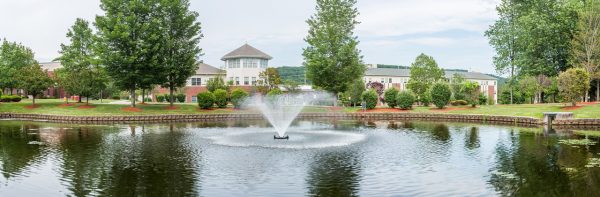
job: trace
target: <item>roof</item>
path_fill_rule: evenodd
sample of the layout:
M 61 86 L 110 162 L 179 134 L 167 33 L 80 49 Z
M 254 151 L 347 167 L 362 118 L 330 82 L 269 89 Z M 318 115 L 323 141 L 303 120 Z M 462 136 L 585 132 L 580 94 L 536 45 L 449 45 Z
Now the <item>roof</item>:
M 257 58 L 270 60 L 273 58 L 272 57 L 265 53 L 247 44 L 246 44 L 236 49 L 222 57 L 223 58 L 220 59 L 224 61 L 228 59 L 241 58 Z
M 41 63 L 39 64 L 40 66 L 43 70 L 48 70 L 46 71 L 52 72 L 59 68 L 62 68 L 62 66 L 60 62 L 48 62 L 44 63 Z
M 370 68 L 372 69 L 367 69 L 365 76 L 384 76 L 405 77 L 410 77 L 410 69 L 404 69 L 382 68 Z M 454 74 L 457 73 L 461 75 L 465 78 L 467 79 L 490 80 L 497 80 L 497 79 L 491 76 L 482 73 L 474 72 L 470 72 L 450 71 L 445 71 L 445 77 L 449 79 L 453 77 Z
M 225 74 L 226 71 L 223 70 L 204 63 L 198 63 L 198 69 L 196 70 L 196 74 L 205 74 L 203 75 L 210 74 Z

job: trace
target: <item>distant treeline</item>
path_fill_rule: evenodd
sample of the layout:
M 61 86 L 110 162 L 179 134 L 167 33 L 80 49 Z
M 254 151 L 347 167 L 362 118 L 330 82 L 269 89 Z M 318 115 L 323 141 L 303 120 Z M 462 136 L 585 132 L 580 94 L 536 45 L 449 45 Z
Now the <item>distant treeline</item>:
M 304 66 L 296 67 L 286 66 L 282 66 L 284 67 L 278 67 L 277 70 L 283 82 L 284 81 L 292 81 L 296 82 L 300 84 L 305 84 L 305 68 Z M 308 80 L 306 80 L 307 85 L 312 83 Z

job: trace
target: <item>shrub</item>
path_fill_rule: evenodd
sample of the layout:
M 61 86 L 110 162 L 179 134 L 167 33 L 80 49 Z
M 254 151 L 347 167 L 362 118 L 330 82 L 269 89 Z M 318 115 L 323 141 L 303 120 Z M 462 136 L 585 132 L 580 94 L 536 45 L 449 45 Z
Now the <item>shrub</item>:
M 479 105 L 479 95 L 481 94 L 480 89 L 480 85 L 476 82 L 470 81 L 466 81 L 464 84 L 464 88 L 466 95 L 467 100 L 474 108 L 478 103 Z
M 211 109 L 215 102 L 215 96 L 210 92 L 202 92 L 197 95 L 197 100 L 200 108 L 205 109 Z
M 384 99 L 387 104 L 390 108 L 395 108 L 396 104 L 397 106 L 396 98 L 399 92 L 398 90 L 394 88 L 390 88 L 384 92 Z
M 396 98 L 396 103 L 400 109 L 405 109 L 403 110 L 411 109 L 415 101 L 415 98 L 412 92 L 405 90 L 406 91 L 399 92 Z
M 218 89 L 214 91 L 213 94 L 215 98 L 215 104 L 220 108 L 226 108 L 227 106 L 227 102 L 228 98 L 227 91 L 222 89 Z
M 450 104 L 454 106 L 461 106 L 468 105 L 468 102 L 464 100 L 453 100 L 455 101 L 451 101 Z
M 479 105 L 486 105 L 488 100 L 487 96 L 485 94 L 481 93 L 480 94 L 478 99 L 479 101 Z
M 369 109 L 373 109 L 376 107 L 378 99 L 378 95 L 376 91 L 371 89 L 365 92 L 364 91 L 362 95 L 362 99 L 366 104 L 366 108 Z
M 152 102 L 152 99 L 147 97 L 145 99 L 144 97 L 144 102 Z
M 12 100 L 10 96 L 11 95 L 3 95 L 1 96 L 0 97 L 0 102 L 11 102 Z
M 449 102 L 452 93 L 448 84 L 441 82 L 437 82 L 432 86 L 431 91 L 431 97 L 432 101 L 437 108 L 441 109 L 445 107 Z
M 182 93 L 178 94 L 175 96 L 177 102 L 184 103 L 186 98 L 186 95 L 184 94 L 180 94 Z
M 560 73 L 558 80 L 558 85 L 560 94 L 565 101 L 570 102 L 575 106 L 577 101 L 584 96 L 586 92 L 590 89 L 590 77 L 588 73 L 584 70 L 580 68 L 572 68 Z
M 157 102 L 164 102 L 165 98 L 165 96 L 163 95 L 157 95 L 156 98 Z
M 233 90 L 231 94 L 231 101 L 234 106 L 234 108 L 239 109 L 245 100 L 249 95 L 247 92 L 241 89 L 237 88 L 238 89 Z
M 420 102 L 425 106 L 429 106 L 431 102 L 431 92 L 430 90 L 432 89 L 429 89 L 428 91 L 419 98 L 419 102 Z
M 281 95 L 284 93 L 278 88 L 274 88 L 276 89 L 273 89 L 267 93 L 267 96 L 274 96 Z
M 11 99 L 12 102 L 20 102 L 22 99 L 22 97 L 17 95 L 13 95 Z

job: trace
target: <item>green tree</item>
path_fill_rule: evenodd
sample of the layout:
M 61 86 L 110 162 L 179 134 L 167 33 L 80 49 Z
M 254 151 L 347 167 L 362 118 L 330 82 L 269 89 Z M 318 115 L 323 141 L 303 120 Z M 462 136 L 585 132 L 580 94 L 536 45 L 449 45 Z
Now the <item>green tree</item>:
M 212 108 L 215 102 L 215 96 L 213 93 L 209 92 L 202 92 L 197 95 L 197 98 L 199 106 L 202 109 L 208 109 Z
M 479 96 L 481 92 L 480 87 L 480 86 L 477 82 L 471 81 L 468 81 L 464 82 L 464 89 L 466 96 L 467 101 L 474 107 L 478 104 L 479 104 Z
M 431 95 L 432 101 L 437 108 L 442 109 L 449 103 L 452 93 L 450 88 L 448 84 L 444 82 L 437 82 L 432 85 L 430 93 L 431 93 Z
M 534 103 L 535 96 L 538 89 L 539 89 L 539 85 L 535 78 L 535 77 L 530 76 L 526 76 L 521 78 L 518 82 L 519 88 L 520 93 L 521 91 L 522 96 L 529 100 L 529 103 Z
M 577 27 L 578 31 L 572 41 L 572 53 L 573 51 L 572 62 L 576 67 L 584 68 L 590 75 L 591 80 L 596 80 L 596 101 L 600 96 L 600 71 L 599 73 L 600 65 L 600 0 L 587 0 L 584 7 L 580 11 L 580 15 Z M 587 102 L 589 92 L 586 92 L 585 98 Z
M 171 0 L 160 2 L 162 36 L 164 44 L 161 54 L 162 60 L 165 72 L 163 72 L 164 76 L 164 82 L 163 87 L 169 88 L 169 102 L 172 107 L 174 102 L 173 96 L 174 92 L 177 88 L 185 86 L 188 78 L 195 74 L 198 67 L 197 62 L 197 57 L 201 54 L 201 50 L 198 46 L 199 41 L 203 36 L 201 33 L 201 27 L 199 22 L 197 22 L 198 12 L 188 10 L 190 5 L 189 0 Z
M 411 109 L 415 101 L 415 100 L 414 96 L 412 92 L 408 90 L 403 90 L 405 91 L 401 91 L 397 96 L 396 101 L 399 108 L 404 110 Z
M 301 92 L 300 85 L 298 82 L 291 80 L 286 80 L 284 83 L 284 85 L 288 93 L 296 94 Z
M 395 108 L 396 104 L 397 106 L 396 98 L 399 92 L 396 88 L 388 88 L 384 93 L 384 99 L 387 104 L 390 108 Z
M 363 92 L 362 96 L 362 100 L 366 103 L 366 109 L 373 109 L 376 107 L 378 100 L 379 97 L 375 90 L 372 89 L 370 90 Z
M 216 89 L 218 90 L 213 91 L 213 95 L 215 96 L 215 104 L 220 108 L 225 108 L 227 107 L 228 93 L 226 90 L 220 89 Z
M 562 97 L 567 101 L 571 102 L 573 106 L 576 106 L 576 102 L 582 97 L 585 96 L 585 92 L 589 91 L 590 85 L 589 83 L 581 83 L 589 81 L 590 77 L 588 73 L 584 69 L 578 68 L 571 68 L 564 72 L 559 75 L 558 82 L 559 90 Z
M 8 95 L 12 95 L 13 90 L 20 84 L 17 78 L 21 73 L 19 72 L 22 68 L 36 64 L 38 63 L 35 61 L 33 51 L 27 47 L 15 42 L 10 42 L 4 39 L 0 48 L 0 87 L 2 90 L 9 89 Z
M 207 82 L 206 86 L 208 90 L 208 91 L 213 92 L 217 90 L 217 89 L 221 89 L 225 90 L 229 92 L 230 86 L 231 85 L 226 84 L 222 77 L 220 76 L 216 76 L 218 77 L 210 78 Z
M 266 94 L 272 90 L 274 89 L 278 89 L 280 84 L 282 82 L 279 74 L 277 69 L 275 68 L 267 68 L 266 70 L 260 73 L 259 74 L 260 79 L 257 83 L 258 89 L 260 93 Z
M 89 22 L 82 19 L 78 18 L 67 34 L 67 38 L 71 41 L 69 45 L 61 44 L 60 57 L 57 58 L 61 63 L 63 67 L 58 71 L 56 76 L 61 87 L 70 94 L 79 96 L 78 102 L 81 102 L 82 97 L 86 97 L 88 101 L 90 96 L 97 94 L 102 90 L 106 88 L 107 78 L 104 68 L 98 65 L 97 56 L 94 51 L 96 44 L 96 39 L 92 30 L 89 26 Z
M 102 65 L 105 65 L 109 75 L 114 80 L 114 84 L 121 89 L 129 91 L 131 95 L 131 106 L 135 108 L 136 89 L 141 88 L 148 88 L 148 84 L 156 83 L 158 81 L 157 73 L 165 73 L 164 67 L 161 64 L 163 60 L 164 36 L 164 30 L 162 27 L 161 13 L 158 6 L 159 0 L 135 0 L 131 1 L 111 0 L 101 0 L 101 9 L 106 13 L 96 17 L 96 24 L 99 39 L 98 50 Z
M 344 94 L 344 97 L 348 97 L 350 102 L 353 106 L 360 105 L 360 104 L 362 101 L 362 93 L 366 90 L 366 86 L 364 81 L 361 77 L 353 82 L 352 83 L 348 89 Z
M 432 84 L 442 79 L 444 75 L 444 71 L 438 67 L 438 65 L 434 59 L 430 56 L 424 54 L 420 54 L 415 60 L 412 64 L 410 70 L 410 78 L 407 85 L 407 88 L 417 95 L 417 99 L 423 102 L 423 100 L 426 96 L 428 90 Z
M 242 105 L 248 97 L 250 95 L 245 91 L 241 89 L 237 88 L 234 90 L 233 90 L 230 97 L 231 97 L 231 101 L 234 106 L 234 108 L 239 109 L 240 109 Z
M 451 80 L 451 84 L 450 85 L 452 90 L 452 94 L 455 100 L 465 100 L 464 84 L 463 84 L 465 81 L 465 79 L 461 74 L 455 73 L 452 78 Z
M 35 98 L 43 94 L 43 91 L 47 90 L 51 86 L 53 85 L 53 82 L 46 71 L 42 70 L 42 68 L 37 64 L 33 64 L 35 65 L 26 66 L 20 69 L 19 72 L 20 74 L 16 78 L 18 81 L 18 87 L 24 90 L 27 94 L 32 96 L 32 103 L 35 107 Z
M 359 22 L 355 19 L 358 15 L 358 11 L 355 6 L 357 0 L 317 0 L 316 13 L 307 20 L 309 27 L 308 35 L 305 39 L 308 45 L 303 51 L 304 61 L 307 71 L 307 77 L 314 85 L 332 93 L 335 95 L 347 91 L 351 83 L 362 77 L 366 68 L 362 61 L 362 57 L 357 47 L 359 42 L 353 32 L 355 27 Z M 334 101 L 334 105 L 337 105 L 337 97 Z

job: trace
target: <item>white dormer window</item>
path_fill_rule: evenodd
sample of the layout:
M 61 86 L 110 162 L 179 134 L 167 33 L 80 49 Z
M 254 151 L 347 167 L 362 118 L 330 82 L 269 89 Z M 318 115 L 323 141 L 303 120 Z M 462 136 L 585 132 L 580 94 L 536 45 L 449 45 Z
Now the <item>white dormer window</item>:
M 228 64 L 229 68 L 240 68 L 240 60 L 238 59 L 231 59 L 233 60 L 228 60 Z
M 244 59 L 243 66 L 243 68 L 258 68 L 258 61 L 257 63 L 256 59 Z

